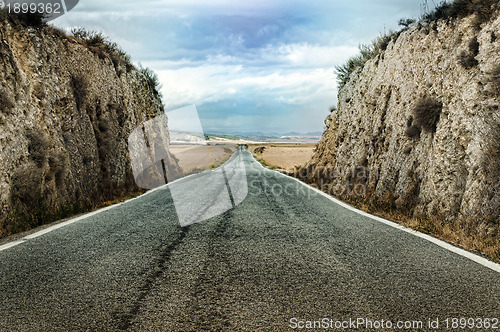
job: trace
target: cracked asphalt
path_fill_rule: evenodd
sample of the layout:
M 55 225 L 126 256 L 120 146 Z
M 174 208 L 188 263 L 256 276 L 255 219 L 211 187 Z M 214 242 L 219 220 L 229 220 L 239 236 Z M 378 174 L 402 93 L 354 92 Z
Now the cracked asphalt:
M 361 318 L 398 321 L 419 320 L 424 322 L 424 330 L 429 319 L 461 317 L 500 318 L 500 274 L 432 243 L 344 208 L 288 178 L 263 169 L 247 152 L 243 152 L 249 195 L 236 207 L 208 220 L 182 228 L 179 224 L 170 190 L 165 188 L 22 243 L 0 252 L 0 331 L 7 331 L 246 331 L 292 331 L 290 320 L 308 321 L 326 318 L 344 320 Z M 195 181 L 186 181 L 186 190 L 197 190 Z

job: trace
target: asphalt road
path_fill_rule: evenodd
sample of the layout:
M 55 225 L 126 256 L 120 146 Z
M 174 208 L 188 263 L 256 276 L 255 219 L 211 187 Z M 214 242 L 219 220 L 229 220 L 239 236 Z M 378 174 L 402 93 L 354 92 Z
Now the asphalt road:
M 171 190 L 167 187 L 121 205 L 33 238 L 0 252 L 0 331 L 134 330 L 167 331 L 272 331 L 291 330 L 310 321 L 328 318 L 341 323 L 350 319 L 369 319 L 376 324 L 382 320 L 395 324 L 400 321 L 422 321 L 425 331 L 429 320 L 439 318 L 440 330 L 453 318 L 500 318 L 500 273 L 447 250 L 435 244 L 342 207 L 290 179 L 264 169 L 245 151 L 241 156 L 240 165 L 246 175 L 247 191 L 228 193 L 232 205 L 221 208 L 222 214 L 186 227 L 180 227 Z M 184 185 L 186 193 L 207 190 L 211 185 L 193 177 L 175 183 L 178 190 Z M 236 176 L 241 176 L 241 169 L 237 172 L 227 171 L 224 175 L 225 182 L 212 191 L 219 193 Z M 195 209 L 205 203 L 198 202 L 190 208 Z

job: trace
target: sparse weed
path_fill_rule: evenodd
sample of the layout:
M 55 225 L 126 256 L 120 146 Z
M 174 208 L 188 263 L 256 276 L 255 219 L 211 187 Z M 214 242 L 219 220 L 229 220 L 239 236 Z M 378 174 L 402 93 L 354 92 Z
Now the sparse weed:
M 88 93 L 88 84 L 86 80 L 83 76 L 77 75 L 76 76 L 72 76 L 71 81 L 71 83 L 76 103 L 78 110 L 82 110 L 85 105 Z
M 37 12 L 33 13 L 29 11 L 26 13 L 14 13 L 10 12 L 5 8 L 0 8 L 0 20 L 2 21 L 9 20 L 10 23 L 14 25 L 20 25 L 26 27 L 41 28 L 47 25 L 44 23 L 45 15 L 46 14 Z
M 131 62 L 130 56 L 123 51 L 119 46 L 119 45 L 109 40 L 109 38 L 105 36 L 100 32 L 87 30 L 82 28 L 75 28 L 70 31 L 74 37 L 82 42 L 89 50 L 98 55 L 101 59 L 110 58 L 119 76 L 121 73 L 121 66 L 124 66 L 127 72 L 131 71 L 135 68 Z
M 486 22 L 490 19 L 493 12 L 494 12 L 493 7 L 498 8 L 498 0 L 456 0 L 449 3 L 450 2 L 443 1 L 432 11 L 423 15 L 422 18 L 423 21 L 431 22 L 443 19 L 458 19 L 466 17 L 475 14 L 473 24 L 475 28 L 479 28 L 482 23 Z
M 363 69 L 366 63 L 366 62 L 384 52 L 392 39 L 399 35 L 393 32 L 388 33 L 380 36 L 372 42 L 372 44 L 367 45 L 363 44 L 359 46 L 360 54 L 353 57 L 348 60 L 346 64 L 337 66 L 336 65 L 335 70 L 337 77 L 337 81 L 339 88 L 343 88 L 350 78 L 352 73 L 359 69 Z
M 407 128 L 406 132 L 405 132 L 408 137 L 413 138 L 419 138 L 421 133 L 421 131 L 420 127 L 416 125 L 413 125 L 408 128 Z
M 443 106 L 441 102 L 434 98 L 426 97 L 419 100 L 414 107 L 415 125 L 419 127 L 428 132 L 435 132 L 437 124 L 438 123 Z
M 0 112 L 2 112 L 6 114 L 10 114 L 13 107 L 15 106 L 13 102 L 11 97 L 5 89 L 1 88 L 0 89 Z
M 479 53 L 479 48 L 480 46 L 476 36 L 470 40 L 470 41 L 468 45 L 468 52 L 464 51 L 460 54 L 459 58 L 459 62 L 464 68 L 469 69 L 474 67 L 478 65 L 478 60 L 477 62 L 476 57 Z
M 28 147 L 29 156 L 32 161 L 40 168 L 44 165 L 47 159 L 47 150 L 49 145 L 46 139 L 41 132 L 35 130 L 31 130 L 26 133 L 27 140 L 29 140 Z
M 404 27 L 402 28 L 407 28 L 412 24 L 416 22 L 416 20 L 414 19 L 407 18 L 405 19 L 400 19 L 398 23 L 398 25 Z
M 481 24 L 490 20 L 493 12 L 500 7 L 498 0 L 456 0 L 450 3 L 443 1 L 432 11 L 424 14 L 420 19 L 420 22 L 432 23 L 442 19 L 462 18 L 470 15 L 475 14 L 474 22 L 473 23 L 475 28 L 479 28 Z M 338 86 L 340 90 L 347 84 L 353 72 L 359 69 L 362 70 L 367 61 L 377 56 L 385 51 L 391 40 L 397 40 L 400 34 L 404 31 L 409 28 L 409 26 L 417 21 L 413 19 L 401 19 L 398 24 L 403 27 L 400 31 L 395 32 L 391 31 L 378 37 L 371 45 L 360 45 L 360 54 L 349 59 L 345 64 L 336 66 L 335 70 Z M 474 45 L 469 45 L 469 53 L 465 52 L 459 56 L 459 60 L 462 65 L 467 68 L 471 68 L 477 64 L 475 58 L 477 54 L 475 42 Z M 423 28 L 430 31 L 427 25 Z
M 154 71 L 149 68 L 145 67 L 142 67 L 142 65 L 140 65 L 139 72 L 143 75 L 146 88 L 152 93 L 156 96 L 161 96 L 160 89 L 161 91 L 161 84 L 159 79 L 157 75 Z

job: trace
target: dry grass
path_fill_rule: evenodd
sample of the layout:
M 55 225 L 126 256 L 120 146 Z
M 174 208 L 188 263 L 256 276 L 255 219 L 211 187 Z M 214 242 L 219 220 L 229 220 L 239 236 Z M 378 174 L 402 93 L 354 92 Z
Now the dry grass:
M 407 227 L 436 237 L 474 252 L 485 255 L 496 262 L 500 262 L 500 225 L 490 220 L 485 219 L 473 221 L 469 219 L 465 219 L 452 223 L 445 221 L 445 216 L 425 216 L 417 217 L 409 216 L 405 210 L 399 209 L 389 202 L 385 200 L 369 200 L 365 197 L 351 196 L 337 197 L 343 200 L 362 210 L 387 219 L 403 225 Z
M 479 48 L 480 46 L 476 36 L 469 41 L 468 47 L 468 51 L 464 51 L 460 54 L 459 59 L 459 61 L 460 65 L 467 69 L 473 68 L 473 67 L 477 66 L 479 62 L 476 59 L 476 57 L 479 53 Z
M 2 216 L 0 219 L 0 239 L 20 232 L 27 231 L 39 226 L 61 221 L 66 218 L 89 212 L 94 211 L 100 208 L 117 204 L 145 193 L 145 190 L 138 189 L 134 190 L 118 192 L 112 197 L 107 199 L 102 198 L 91 201 L 86 201 L 75 203 L 66 204 L 56 209 L 48 207 L 41 198 L 36 200 L 32 210 L 20 209 L 19 207 L 12 209 L 0 206 L 0 211 L 2 211 Z
M 96 31 L 91 31 L 81 28 L 77 28 L 71 30 L 74 39 L 87 47 L 92 52 L 102 59 L 109 58 L 112 62 L 119 77 L 122 74 L 121 67 L 125 68 L 126 72 L 130 72 L 135 68 L 131 61 L 130 56 L 123 51 L 118 44 L 114 43 L 100 32 Z
M 427 132 L 435 132 L 436 128 L 443 106 L 441 102 L 434 98 L 430 97 L 424 97 L 417 102 L 414 107 L 414 111 L 415 125 Z
M 40 131 L 35 130 L 31 130 L 26 133 L 26 136 L 29 142 L 28 145 L 28 150 L 30 159 L 34 161 L 37 166 L 41 168 L 45 164 L 47 157 L 47 151 L 49 144 L 47 140 Z
M 420 127 L 416 125 L 413 125 L 408 128 L 407 128 L 406 132 L 405 132 L 408 137 L 413 138 L 419 138 L 421 133 L 421 131 Z
M 495 261 L 500 262 L 500 221 L 497 214 L 492 216 L 491 212 L 496 213 L 494 209 L 486 213 L 484 217 L 460 217 L 451 222 L 445 215 L 434 214 L 430 216 L 424 215 L 416 216 L 413 211 L 417 202 L 415 199 L 418 195 L 420 184 L 415 182 L 400 202 L 396 203 L 395 197 L 390 193 L 383 197 L 377 196 L 372 188 L 357 196 L 355 193 L 334 195 L 336 197 L 362 210 L 398 223 L 410 228 L 423 232 L 464 248 L 484 255 Z M 331 194 L 329 185 L 331 178 L 323 167 L 318 167 L 317 172 L 313 166 L 308 166 L 287 174 L 293 176 L 304 182 L 323 189 L 326 193 Z M 359 176 L 347 180 L 352 188 L 357 184 L 365 184 L 366 177 Z
M 312 143 L 297 143 L 293 144 L 285 143 L 269 143 L 271 144 L 256 145 L 250 144 L 249 151 L 253 152 L 258 158 L 263 160 L 267 165 L 287 171 L 292 171 L 296 168 L 306 164 L 310 160 L 313 155 L 316 144 Z
M 217 167 L 223 164 L 237 149 L 237 144 L 220 144 L 207 146 L 199 145 L 170 145 L 169 150 L 170 154 L 177 159 L 183 174 L 187 174 Z
M 496 8 L 498 8 L 498 0 L 456 0 L 451 2 L 446 2 L 444 1 L 431 12 L 424 15 L 423 20 L 430 22 L 442 19 L 446 20 L 451 19 L 460 19 L 474 14 L 473 27 L 478 29 L 481 24 L 490 20 Z
M 10 114 L 14 105 L 14 104 L 10 95 L 2 88 L 0 88 L 0 112 L 7 114 Z
M 500 96 L 500 65 L 497 65 L 492 71 L 489 75 L 489 82 L 492 86 L 491 90 L 491 94 L 494 96 Z
M 88 93 L 88 85 L 87 81 L 83 76 L 77 75 L 76 76 L 72 76 L 71 80 L 71 84 L 77 107 L 81 111 L 85 105 Z

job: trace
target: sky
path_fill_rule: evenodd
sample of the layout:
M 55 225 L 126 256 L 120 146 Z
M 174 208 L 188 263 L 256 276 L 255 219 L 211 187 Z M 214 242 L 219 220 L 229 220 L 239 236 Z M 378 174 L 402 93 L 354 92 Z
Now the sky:
M 296 132 L 306 133 L 322 131 L 331 106 L 337 105 L 337 87 L 334 67 L 342 64 L 350 57 L 357 54 L 359 44 L 368 43 L 382 33 L 398 29 L 397 21 L 402 18 L 413 18 L 421 16 L 423 0 L 252 0 L 144 0 L 140 1 L 124 0 L 117 1 L 81 0 L 75 9 L 50 23 L 65 29 L 77 27 L 101 31 L 131 55 L 133 62 L 149 67 L 157 73 L 162 84 L 163 100 L 167 111 L 195 104 L 205 131 L 234 133 L 251 132 L 277 133 Z

